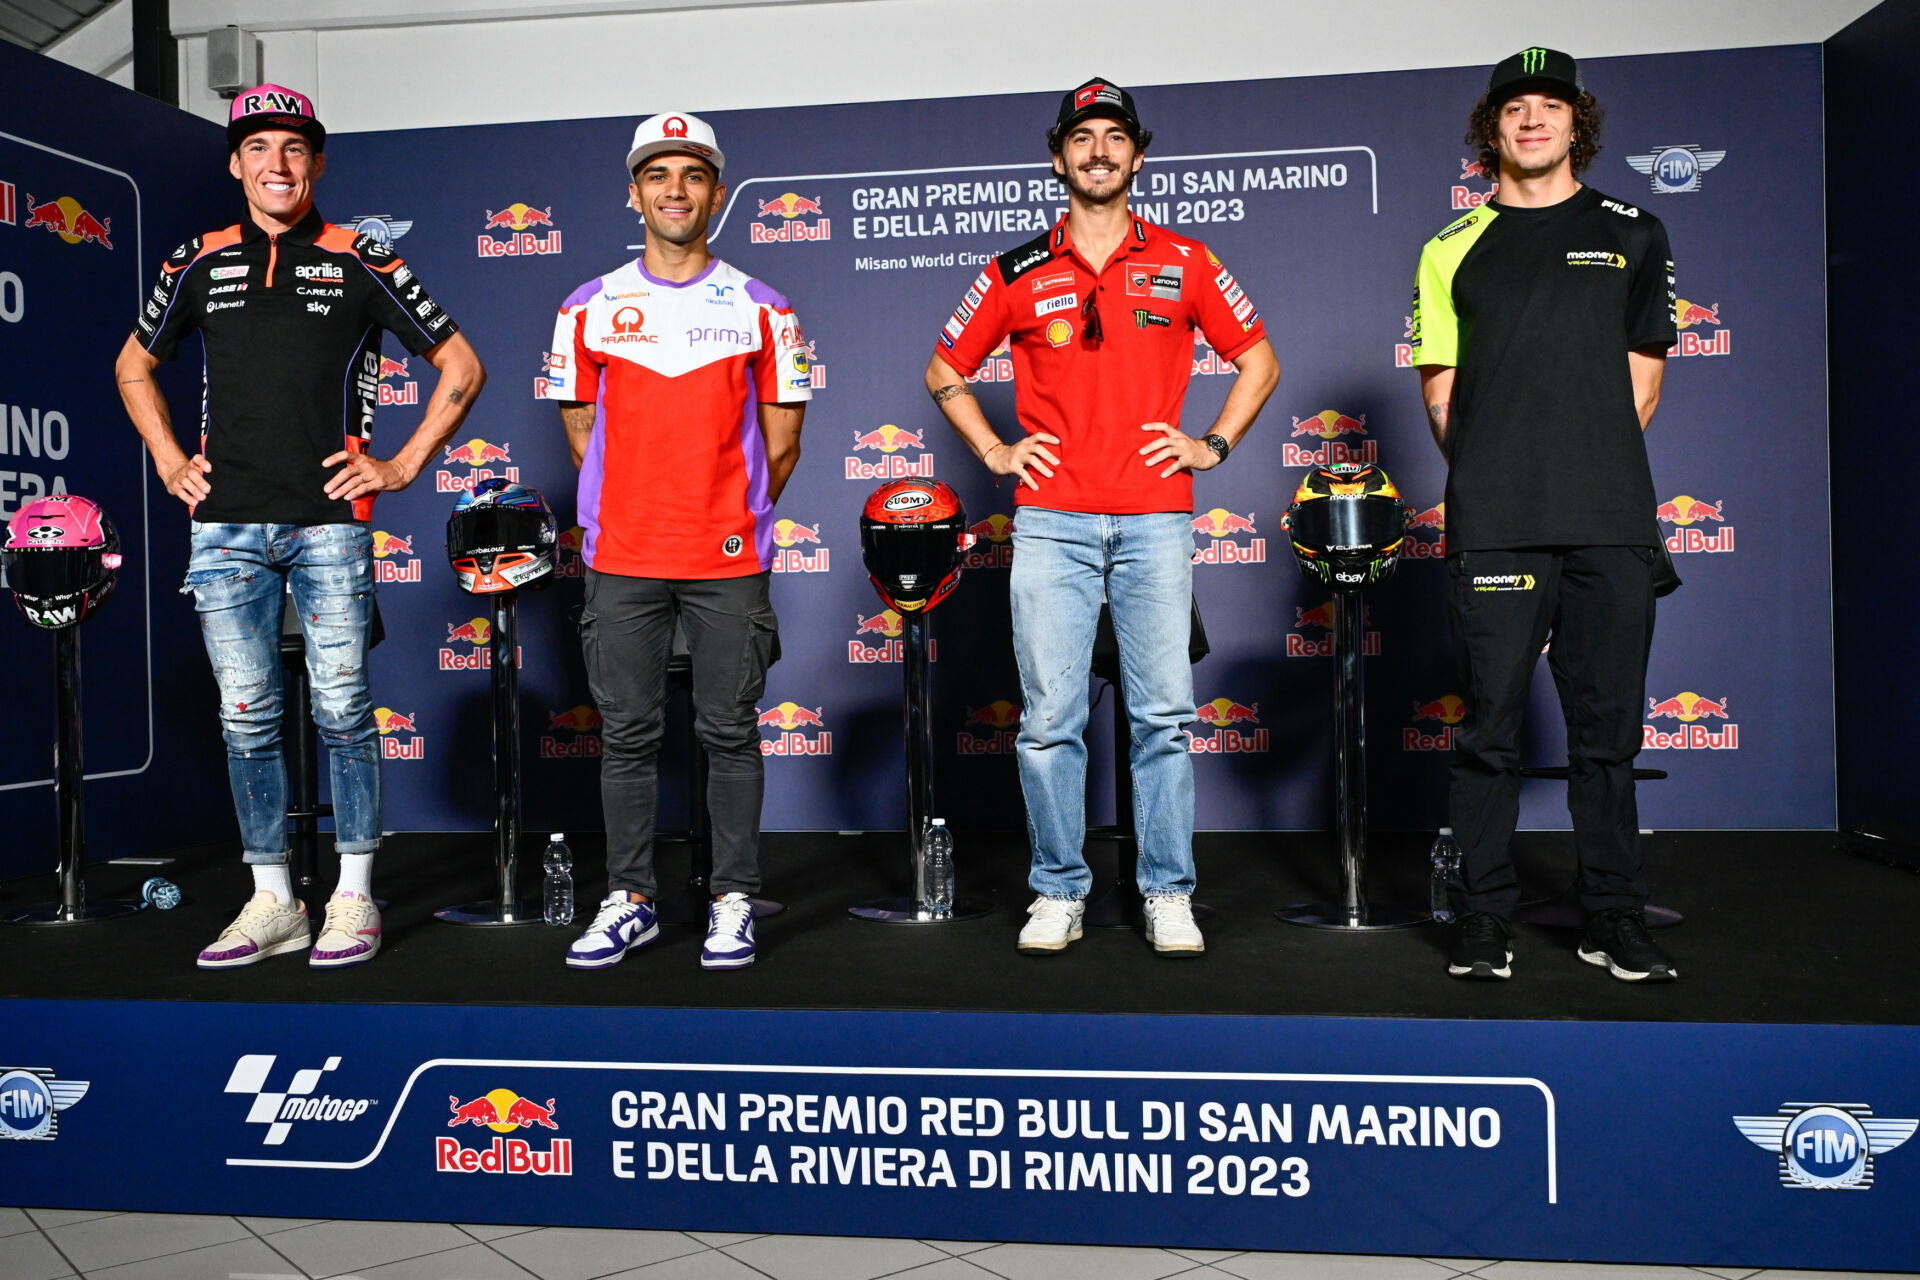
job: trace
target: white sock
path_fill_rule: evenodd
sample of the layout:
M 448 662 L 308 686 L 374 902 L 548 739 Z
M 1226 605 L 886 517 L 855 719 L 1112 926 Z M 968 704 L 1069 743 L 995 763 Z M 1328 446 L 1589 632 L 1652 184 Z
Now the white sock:
M 254 864 L 252 868 L 254 879 L 255 892 L 266 891 L 272 892 L 281 906 L 290 908 L 294 901 L 289 863 L 274 864 Z
M 340 877 L 335 893 L 351 891 L 371 899 L 370 880 L 374 854 L 368 853 L 340 854 Z

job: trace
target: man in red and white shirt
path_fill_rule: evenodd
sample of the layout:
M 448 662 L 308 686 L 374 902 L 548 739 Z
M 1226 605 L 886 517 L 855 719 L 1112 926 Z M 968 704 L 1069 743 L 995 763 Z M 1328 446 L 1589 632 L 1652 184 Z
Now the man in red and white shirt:
M 571 968 L 604 968 L 655 937 L 653 845 L 666 669 L 676 617 L 690 643 L 695 729 L 711 761 L 708 790 L 715 861 L 704 968 L 740 968 L 755 959 L 751 894 L 759 889 L 758 844 L 764 772 L 754 711 L 777 640 L 777 620 L 769 600 L 773 506 L 795 466 L 810 380 L 805 342 L 786 298 L 709 253 L 706 228 L 725 202 L 724 157 L 709 125 L 689 113 L 666 113 L 640 123 L 627 158 L 630 200 L 648 227 L 643 256 L 581 286 L 561 305 L 543 395 L 558 402 L 580 476 L 577 502 L 586 568 L 582 639 L 590 687 L 603 718 L 601 784 L 608 842 L 609 896 L 567 957 Z
M 1194 695 L 1188 653 L 1191 583 L 1192 473 L 1219 465 L 1255 419 L 1279 379 L 1279 367 L 1257 312 L 1234 277 L 1202 243 L 1166 231 L 1130 213 L 1126 192 L 1150 141 L 1125 90 L 1095 79 L 1066 94 L 1048 138 L 1055 172 L 1067 188 L 1068 212 L 1049 232 L 1001 256 L 977 278 L 944 328 L 926 372 L 927 388 L 958 434 L 996 475 L 1019 477 L 1010 595 L 1024 705 L 1017 749 L 1033 851 L 1030 884 L 1038 895 L 1018 944 L 1022 953 L 1054 954 L 1079 937 L 1091 875 L 1084 860 L 1087 684 L 1094 634 L 1103 597 L 1110 602 L 1133 745 L 1131 756 L 1148 939 L 1163 954 L 1196 954 L 1205 946 L 1191 915 L 1194 782 L 1183 727 L 1193 717 Z M 1191 371 L 1194 330 L 1238 370 L 1238 377 L 1219 415 L 1201 438 L 1180 430 L 1180 413 Z M 1010 336 L 1021 440 L 1003 441 L 963 381 Z

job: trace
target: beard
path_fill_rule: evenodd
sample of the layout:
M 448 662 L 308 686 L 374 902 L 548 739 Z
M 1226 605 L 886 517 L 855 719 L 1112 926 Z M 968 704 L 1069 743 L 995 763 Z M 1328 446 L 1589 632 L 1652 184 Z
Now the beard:
M 1063 161 L 1062 180 L 1072 193 L 1089 205 L 1104 206 L 1126 198 L 1131 179 L 1123 174 L 1117 166 L 1113 172 L 1115 176 L 1124 177 L 1122 181 L 1109 191 L 1100 191 L 1089 188 L 1084 177 L 1079 171 L 1065 166 Z

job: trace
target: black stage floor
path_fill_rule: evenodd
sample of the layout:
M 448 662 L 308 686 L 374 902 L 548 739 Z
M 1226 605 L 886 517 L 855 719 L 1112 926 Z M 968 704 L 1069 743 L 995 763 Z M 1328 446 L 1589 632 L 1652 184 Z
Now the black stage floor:
M 242 904 L 250 883 L 234 844 L 185 850 L 164 870 L 185 892 L 182 907 L 76 927 L 0 927 L 0 996 L 79 999 L 917 1010 L 1886 1024 L 1920 1024 L 1920 876 L 1846 855 L 1835 832 L 1660 832 L 1647 840 L 1655 900 L 1687 918 L 1659 935 L 1675 956 L 1683 980 L 1664 988 L 1626 985 L 1577 960 L 1573 930 L 1522 926 L 1513 981 L 1468 984 L 1447 977 L 1440 928 L 1360 934 L 1307 930 L 1275 921 L 1275 906 L 1331 895 L 1336 877 L 1332 837 L 1307 833 L 1207 833 L 1196 838 L 1200 900 L 1216 907 L 1204 957 L 1177 961 L 1156 956 L 1136 933 L 1095 929 L 1061 957 L 1024 958 L 1012 946 L 1027 903 L 1025 837 L 1011 833 L 960 835 L 961 891 L 993 898 L 1000 910 L 981 920 L 938 926 L 881 925 L 849 918 L 847 905 L 901 889 L 904 836 L 771 833 L 764 840 L 765 893 L 789 909 L 759 924 L 760 962 L 744 972 L 708 973 L 698 969 L 699 930 L 674 927 L 609 971 L 572 972 L 561 961 L 573 928 L 474 929 L 438 923 L 432 910 L 489 895 L 490 834 L 390 836 L 376 867 L 376 893 L 388 900 L 383 953 L 364 968 L 316 973 L 293 955 L 232 972 L 198 972 L 193 958 Z M 1414 902 L 1423 892 L 1424 835 L 1382 833 L 1373 840 L 1377 886 Z M 1566 832 L 1520 835 L 1516 852 L 1530 893 L 1544 895 L 1572 879 L 1572 839 Z M 583 919 L 603 893 L 601 838 L 585 834 L 574 841 Z M 100 898 L 132 893 L 152 869 L 98 863 L 88 868 L 89 891 Z M 52 877 L 0 883 L 0 913 L 48 898 Z M 668 846 L 660 858 L 669 883 L 685 875 L 686 853 Z M 522 885 L 538 891 L 538 841 L 529 838 Z M 1104 884 L 1113 855 L 1097 847 L 1093 865 Z

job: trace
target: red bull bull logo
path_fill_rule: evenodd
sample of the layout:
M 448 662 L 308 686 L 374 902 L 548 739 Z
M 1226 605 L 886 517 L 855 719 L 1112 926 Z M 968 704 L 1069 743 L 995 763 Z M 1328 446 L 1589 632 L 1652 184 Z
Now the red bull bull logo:
M 1718 304 L 1704 305 L 1685 299 L 1676 299 L 1674 309 L 1676 327 L 1680 330 L 1676 344 L 1667 351 L 1670 356 L 1716 356 L 1730 354 L 1731 330 L 1723 327 L 1718 314 Z M 1712 326 L 1718 331 L 1708 335 L 1690 331 L 1703 326 Z
M 1014 368 L 1011 356 L 1010 340 L 1003 338 L 998 346 L 991 351 L 974 373 L 965 377 L 968 383 L 992 383 L 1009 382 L 1014 379 Z
M 771 567 L 774 572 L 787 573 L 823 573 L 830 569 L 830 551 L 821 544 L 820 524 L 804 525 L 784 517 L 773 524 L 772 535 L 776 549 Z M 814 550 L 802 550 L 803 546 L 812 546 Z
M 446 671 L 492 670 L 492 629 L 488 618 L 474 617 L 464 622 L 448 625 L 448 634 L 443 645 L 438 651 L 438 670 Z M 515 667 L 524 667 L 523 651 L 516 646 Z M 451 647 L 461 643 L 471 647 L 464 651 Z
M 1403 341 L 1396 343 L 1394 349 L 1395 354 L 1394 363 L 1395 368 L 1412 368 L 1412 340 L 1415 335 L 1412 315 L 1406 315 L 1404 319 Z
M 1424 510 L 1417 510 L 1409 525 L 1409 532 L 1426 532 L 1439 535 L 1432 541 L 1426 541 L 1417 536 L 1407 538 L 1403 543 L 1402 556 L 1411 559 L 1444 559 L 1446 552 L 1445 523 L 1445 502 Z
M 758 726 L 775 730 L 775 737 L 761 740 L 762 756 L 795 756 L 832 754 L 832 733 L 824 729 L 824 709 L 818 707 L 811 709 L 790 701 L 784 701 L 768 709 L 758 709 Z M 809 736 L 808 729 L 819 730 Z
M 1289 467 L 1323 467 L 1346 463 L 1377 464 L 1378 444 L 1372 440 L 1356 443 L 1350 441 L 1351 437 L 1368 436 L 1365 415 L 1355 417 L 1328 408 L 1305 418 L 1293 418 L 1292 438 L 1306 437 L 1321 440 L 1321 445 L 1304 447 L 1290 442 L 1283 444 L 1283 465 Z
M 1452 750 L 1456 744 L 1457 726 L 1464 717 L 1466 706 L 1460 696 L 1449 693 L 1429 701 L 1416 702 L 1410 717 L 1412 724 L 1403 729 L 1402 750 L 1420 752 L 1438 752 Z M 1439 725 L 1438 730 L 1428 727 L 1435 724 Z
M 885 480 L 907 478 L 932 478 L 934 454 L 929 451 L 916 460 L 897 456 L 903 449 L 926 450 L 923 433 L 906 430 L 892 424 L 884 424 L 868 432 L 855 432 L 853 451 L 873 450 L 881 455 L 876 461 L 866 462 L 850 453 L 845 460 L 844 478 L 851 480 Z
M 1259 727 L 1258 704 L 1243 704 L 1224 695 L 1196 707 L 1192 722 L 1215 726 L 1215 733 L 1204 735 L 1187 729 L 1190 753 L 1204 755 L 1263 753 L 1269 750 L 1270 730 Z
M 539 757 L 543 759 L 597 759 L 603 751 L 599 732 L 602 722 L 601 714 L 596 708 L 581 703 L 568 709 L 549 713 L 549 722 L 538 744 Z
M 1012 537 L 1014 530 L 1014 517 L 1000 513 L 995 513 L 968 527 L 974 540 L 973 545 L 962 555 L 962 566 L 966 569 L 1011 569 L 1013 556 Z
M 1232 374 L 1237 371 L 1231 362 L 1220 357 L 1196 330 L 1194 335 L 1195 341 L 1191 371 L 1191 376 L 1211 376 Z
M 1205 535 L 1206 541 L 1194 552 L 1193 563 L 1215 565 L 1264 563 L 1266 559 L 1266 539 L 1258 536 L 1253 513 L 1243 515 L 1220 508 L 1214 508 L 1193 518 L 1191 524 L 1196 535 Z M 1248 538 L 1245 542 L 1235 541 L 1240 535 Z
M 1739 726 L 1730 719 L 1727 698 L 1710 699 L 1689 691 L 1664 699 L 1649 697 L 1646 718 L 1650 723 L 1643 725 L 1642 749 L 1734 750 L 1738 748 Z M 1664 719 L 1678 722 L 1678 728 L 1664 729 L 1656 723 Z M 1704 722 L 1712 720 L 1726 721 L 1725 725 L 1715 728 Z
M 415 556 L 411 537 L 403 537 L 377 529 L 372 535 L 375 581 L 382 583 L 419 583 L 422 579 L 422 564 Z
M 418 384 L 408 378 L 407 370 L 409 361 L 405 359 L 397 361 L 381 356 L 377 373 L 378 380 L 377 401 L 380 406 L 399 405 L 414 405 L 418 403 Z M 389 386 L 385 380 L 391 377 L 397 380 L 396 385 Z
M 55 234 L 68 244 L 95 243 L 109 250 L 114 249 L 109 237 L 111 220 L 97 217 L 69 195 L 39 203 L 30 193 L 24 198 L 28 217 L 23 229 L 43 228 Z
M 515 202 L 498 211 L 488 210 L 482 230 L 477 239 L 477 254 L 481 259 L 558 254 L 562 251 L 562 235 L 553 223 L 551 206 L 537 207 L 521 202 Z M 509 234 L 499 240 L 489 233 L 502 229 Z M 544 236 L 535 231 L 536 227 L 549 228 Z
M 385 707 L 375 707 L 374 712 L 382 760 L 423 760 L 425 738 L 418 733 L 413 715 L 397 712 Z
M 1022 713 L 1022 705 L 1003 699 L 998 699 L 978 708 L 968 707 L 956 737 L 956 754 L 966 756 L 1011 754 L 1015 749 L 1017 729 Z
M 757 221 L 749 224 L 750 244 L 793 243 L 807 241 L 825 241 L 831 239 L 831 220 L 824 216 L 824 207 L 819 197 L 806 197 L 787 191 L 776 198 L 758 201 L 757 219 L 777 219 L 773 225 Z M 800 220 L 807 215 L 813 215 L 817 220 L 810 222 Z
M 1467 210 L 1480 207 L 1496 196 L 1498 191 L 1497 173 L 1489 172 L 1479 160 L 1462 158 L 1461 171 L 1450 187 L 1450 208 L 1454 210 Z M 1466 185 L 1470 181 L 1487 182 L 1490 186 L 1485 191 Z
M 853 664 L 898 663 L 905 660 L 904 621 L 899 613 L 892 609 L 885 609 L 870 617 L 858 616 L 855 636 L 848 644 L 848 661 Z M 937 640 L 928 639 L 928 661 L 937 661 Z M 865 636 L 879 636 L 878 644 L 870 644 L 861 639 Z
M 556 539 L 555 567 L 553 577 L 561 579 L 576 579 L 584 576 L 584 559 L 583 555 L 585 532 L 583 526 L 576 525 L 560 531 Z
M 499 477 L 518 482 L 519 468 L 511 464 L 510 444 L 496 444 L 475 436 L 466 442 L 445 447 L 442 468 L 462 466 L 470 469 L 468 475 L 460 476 L 445 468 L 436 472 L 435 492 L 456 493 L 470 490 L 484 480 Z
M 537 1176 L 570 1176 L 573 1170 L 571 1139 L 553 1138 L 544 1150 L 519 1137 L 495 1136 L 486 1148 L 465 1147 L 456 1135 L 435 1138 L 435 1171 L 459 1173 L 530 1174 Z M 526 1129 L 558 1130 L 553 1097 L 543 1103 L 501 1087 L 466 1102 L 455 1095 L 449 1095 L 451 1116 L 446 1126 L 456 1130 L 468 1125 L 490 1129 L 497 1135 L 510 1135 Z
M 1294 629 L 1286 638 L 1285 656 L 1297 658 L 1330 657 L 1334 652 L 1334 602 L 1330 600 L 1309 610 L 1295 606 L 1296 620 Z M 1371 628 L 1371 608 L 1367 606 L 1362 609 L 1362 655 L 1370 658 L 1381 653 L 1381 633 Z M 1324 632 L 1319 638 L 1303 634 L 1311 627 Z
M 1710 503 L 1684 494 L 1658 505 L 1655 514 L 1659 522 L 1675 526 L 1671 534 L 1665 536 L 1665 543 L 1670 553 L 1726 553 L 1735 550 L 1735 527 L 1725 522 L 1724 501 Z M 1713 531 L 1703 522 L 1711 522 Z

